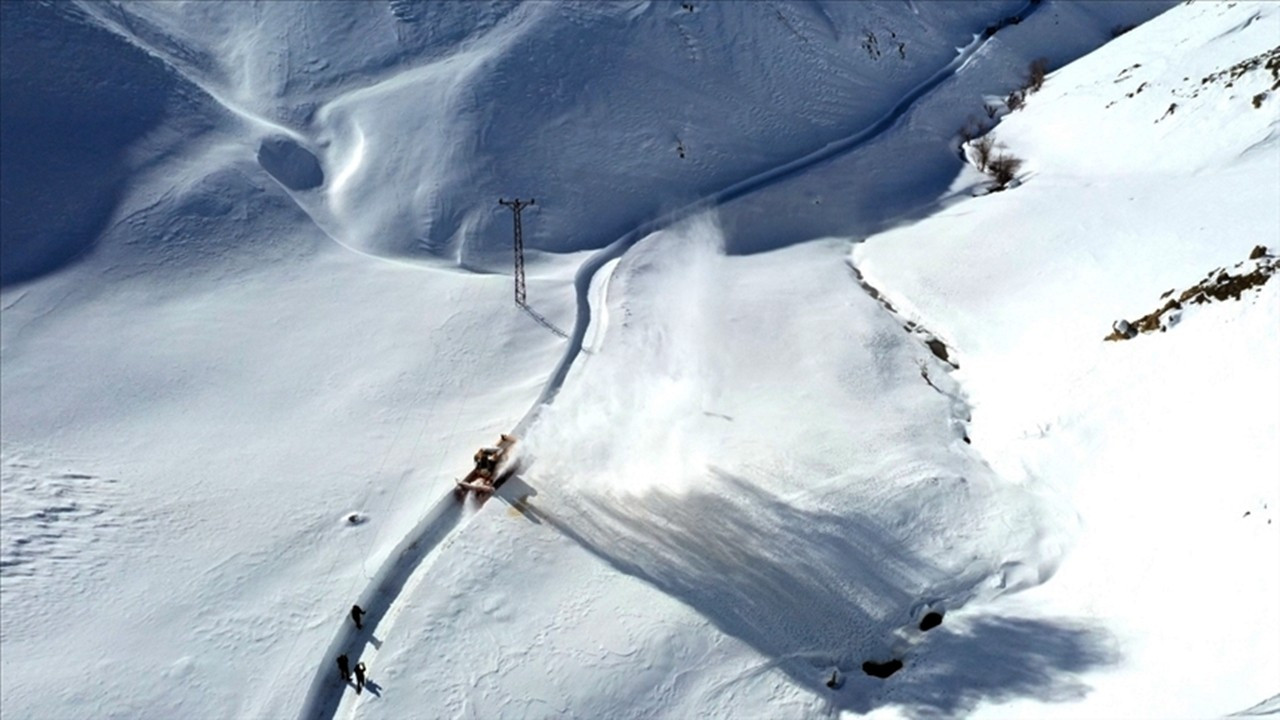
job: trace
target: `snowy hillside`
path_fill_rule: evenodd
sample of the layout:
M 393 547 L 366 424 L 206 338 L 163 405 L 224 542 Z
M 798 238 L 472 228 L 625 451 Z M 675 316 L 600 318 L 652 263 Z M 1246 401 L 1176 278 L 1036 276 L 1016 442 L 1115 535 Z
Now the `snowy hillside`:
M 15 717 L 949 717 L 1203 717 L 1274 712 L 1280 694 L 1280 286 L 1272 281 L 1280 237 L 1280 9 L 1263 2 L 619 2 L 117 3 L 0 3 L 3 209 L 0 243 L 0 702 Z M 505 431 L 518 435 L 518 470 L 487 503 L 452 492 L 476 450 Z M 530 308 L 512 304 L 511 215 L 496 199 L 537 197 L 524 216 Z M 984 142 L 1024 162 L 998 192 L 976 155 Z M 361 695 L 340 679 L 334 660 L 344 653 L 370 670 Z M 1050 72 L 1011 112 L 1037 58 Z M 346 617 L 354 602 L 367 611 L 361 630 Z

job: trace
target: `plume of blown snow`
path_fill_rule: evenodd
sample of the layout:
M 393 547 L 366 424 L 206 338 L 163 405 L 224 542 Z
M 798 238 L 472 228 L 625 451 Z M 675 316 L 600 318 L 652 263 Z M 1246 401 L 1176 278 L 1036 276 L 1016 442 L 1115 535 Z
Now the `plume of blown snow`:
M 719 388 L 710 354 L 716 351 L 712 337 L 725 240 L 714 216 L 702 215 L 643 239 L 615 266 L 598 301 L 606 306 L 592 308 L 597 327 L 598 349 L 584 358 L 553 406 L 549 406 L 529 430 L 526 447 L 537 463 L 539 475 L 573 484 L 589 481 L 593 487 L 634 494 L 658 488 L 680 492 L 705 473 L 710 453 L 700 428 L 708 421 L 704 411 Z

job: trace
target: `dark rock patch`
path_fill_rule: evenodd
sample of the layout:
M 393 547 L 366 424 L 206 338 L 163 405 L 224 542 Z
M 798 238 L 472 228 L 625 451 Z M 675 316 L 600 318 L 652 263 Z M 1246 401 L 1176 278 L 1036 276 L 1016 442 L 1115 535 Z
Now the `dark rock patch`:
M 863 663 L 862 668 L 867 675 L 883 679 L 891 676 L 903 667 L 902 661 L 898 659 L 893 659 L 886 662 L 882 662 L 867 661 Z
M 1174 289 L 1161 294 L 1161 300 L 1168 299 L 1160 308 L 1131 322 L 1121 320 L 1113 324 L 1113 331 L 1103 339 L 1113 341 L 1131 339 L 1141 333 L 1163 332 L 1176 325 L 1185 306 L 1228 300 L 1239 300 L 1245 291 L 1262 286 L 1275 274 L 1278 263 L 1269 253 L 1265 246 L 1255 246 L 1251 252 L 1248 260 L 1238 264 L 1231 271 L 1221 268 L 1213 270 L 1201 281 L 1173 297 Z
M 943 613 L 932 611 L 923 616 L 919 624 L 920 631 L 928 631 L 942 624 L 943 618 Z
M 930 338 L 925 342 L 931 352 L 942 361 L 947 363 L 958 369 L 958 365 L 950 360 L 948 354 L 946 345 L 941 341 L 935 338 Z
M 314 154 L 290 138 L 280 137 L 273 137 L 264 140 L 261 144 L 257 156 L 260 166 L 285 187 L 296 191 L 312 189 L 324 183 L 324 174 L 319 161 Z

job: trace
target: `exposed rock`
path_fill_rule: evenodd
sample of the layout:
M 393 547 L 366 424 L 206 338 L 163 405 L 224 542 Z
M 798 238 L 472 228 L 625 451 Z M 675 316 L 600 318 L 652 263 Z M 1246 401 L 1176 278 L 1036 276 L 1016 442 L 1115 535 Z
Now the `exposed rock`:
M 953 368 L 958 368 L 958 364 L 949 359 L 946 345 L 941 341 L 935 338 L 931 337 L 925 342 L 932 353 L 942 361 L 952 365 Z
M 1113 323 L 1113 334 L 1106 339 L 1129 339 L 1137 335 L 1137 330 L 1126 320 L 1121 319 Z
M 867 661 L 863 663 L 862 668 L 867 675 L 883 679 L 891 676 L 903 667 L 902 661 L 898 659 L 893 659 L 886 662 L 882 662 Z
M 1278 264 L 1277 259 L 1269 255 L 1266 246 L 1254 246 L 1249 255 L 1249 260 L 1239 263 L 1230 270 L 1219 268 L 1212 271 L 1201 281 L 1172 298 L 1173 290 L 1162 293 L 1161 300 L 1168 298 L 1163 306 L 1131 323 L 1122 319 L 1113 324 L 1113 332 L 1103 339 L 1108 341 L 1129 340 L 1140 333 L 1163 332 L 1174 326 L 1180 321 L 1182 312 L 1187 305 L 1206 304 L 1214 301 L 1239 300 L 1245 291 L 1262 286 L 1275 274 Z
M 943 618 L 943 613 L 932 611 L 923 616 L 919 624 L 920 631 L 928 631 L 942 624 Z
M 261 143 L 257 157 L 259 164 L 274 178 L 288 189 L 297 191 L 315 188 L 324 183 L 324 174 L 319 161 L 314 154 L 290 138 L 282 137 L 267 138 Z

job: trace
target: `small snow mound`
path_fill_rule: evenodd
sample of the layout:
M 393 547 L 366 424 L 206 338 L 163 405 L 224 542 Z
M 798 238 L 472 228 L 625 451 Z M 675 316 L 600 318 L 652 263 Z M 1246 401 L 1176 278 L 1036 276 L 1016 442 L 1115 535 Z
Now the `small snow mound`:
M 162 671 L 162 675 L 166 678 L 171 679 L 178 679 L 188 677 L 193 673 L 196 668 L 196 664 L 193 658 L 188 655 L 180 658 L 171 664 L 169 667 Z
M 351 512 L 344 516 L 343 520 L 346 525 L 353 526 L 357 526 L 365 524 L 368 520 L 368 516 L 366 514 L 359 512 Z
M 257 157 L 259 164 L 275 179 L 288 189 L 297 191 L 316 188 L 324 183 L 324 174 L 318 159 L 315 155 L 292 139 L 284 137 L 274 137 L 263 140 L 260 146 Z

